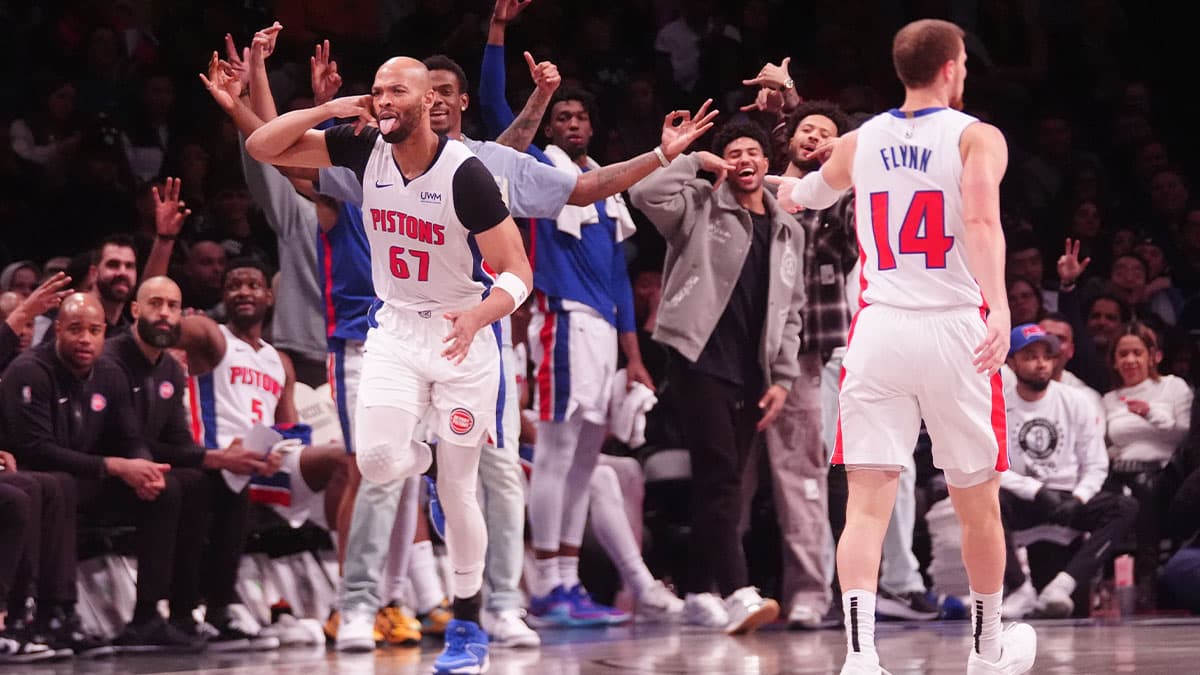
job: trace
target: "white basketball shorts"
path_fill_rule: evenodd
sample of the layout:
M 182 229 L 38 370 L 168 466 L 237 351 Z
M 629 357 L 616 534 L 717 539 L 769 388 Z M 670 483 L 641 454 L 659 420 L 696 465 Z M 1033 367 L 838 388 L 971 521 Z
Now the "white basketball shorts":
M 501 364 L 500 337 L 498 323 L 478 330 L 464 362 L 455 365 L 441 354 L 447 345 L 442 339 L 450 332 L 451 323 L 442 316 L 444 312 L 419 312 L 395 309 L 385 305 L 375 314 L 375 325 L 369 331 L 365 342 L 358 405 L 362 407 L 396 407 L 411 413 L 420 419 L 430 412 L 431 433 L 451 444 L 471 446 L 495 439 L 498 412 L 497 403 Z
M 931 439 L 934 464 L 949 474 L 972 474 L 989 469 L 1002 472 L 1008 468 L 1006 417 L 1001 376 L 978 374 L 972 362 L 975 349 L 985 337 L 987 327 L 979 309 L 907 310 L 872 304 L 860 310 L 851 325 L 839 396 L 840 414 L 833 458 L 834 464 L 900 466 L 909 465 L 923 418 Z
M 529 349 L 535 372 L 534 390 L 535 406 L 541 421 L 563 422 L 579 410 L 585 419 L 594 424 L 606 424 L 613 380 L 617 364 L 618 340 L 616 328 L 593 309 L 582 303 L 552 299 L 539 292 L 528 330 Z

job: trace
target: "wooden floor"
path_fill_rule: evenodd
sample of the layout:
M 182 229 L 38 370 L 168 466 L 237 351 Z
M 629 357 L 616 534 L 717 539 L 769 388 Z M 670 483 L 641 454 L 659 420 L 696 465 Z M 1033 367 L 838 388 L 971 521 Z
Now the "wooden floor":
M 554 675 L 584 675 L 620 673 L 676 673 L 724 675 L 753 675 L 837 673 L 846 648 L 840 631 L 801 632 L 767 629 L 751 636 L 736 638 L 671 626 L 638 626 L 597 630 L 544 632 L 544 645 L 538 650 L 491 650 L 491 675 L 543 674 Z M 1033 672 L 1073 674 L 1121 673 L 1181 675 L 1200 672 L 1200 620 L 1171 619 L 1104 625 L 1088 622 L 1033 622 L 1039 633 L 1039 655 Z M 137 656 L 55 662 L 31 666 L 0 666 L 0 673 L 83 674 L 220 673 L 230 675 L 404 675 L 429 673 L 441 645 L 429 639 L 419 648 L 378 650 L 374 654 L 338 655 L 323 648 L 234 655 L 205 655 L 194 657 Z M 926 673 L 964 673 L 966 659 L 968 623 L 890 623 L 877 626 L 877 643 L 884 667 L 895 675 Z

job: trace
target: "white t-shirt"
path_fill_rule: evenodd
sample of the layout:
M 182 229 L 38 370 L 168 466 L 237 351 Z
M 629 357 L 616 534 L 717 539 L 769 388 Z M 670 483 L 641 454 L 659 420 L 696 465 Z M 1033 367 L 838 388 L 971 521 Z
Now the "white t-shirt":
M 1184 380 L 1171 375 L 1164 375 L 1157 382 L 1150 378 L 1133 387 L 1120 388 L 1103 395 L 1111 459 L 1120 460 L 1156 462 L 1165 465 L 1185 438 L 1190 428 L 1190 410 L 1194 394 Z M 1130 411 L 1126 404 L 1126 400 L 1140 400 L 1149 403 L 1149 411 L 1145 418 Z
M 1043 398 L 1036 401 L 1027 401 L 1014 392 L 1006 397 L 1008 425 L 1010 470 L 1001 475 L 1001 486 L 1030 501 L 1043 486 L 1053 489 L 1070 491 L 1085 502 L 1101 489 L 1108 473 L 1108 460 L 1103 439 L 1103 422 L 1086 395 L 1075 388 L 1051 380 Z

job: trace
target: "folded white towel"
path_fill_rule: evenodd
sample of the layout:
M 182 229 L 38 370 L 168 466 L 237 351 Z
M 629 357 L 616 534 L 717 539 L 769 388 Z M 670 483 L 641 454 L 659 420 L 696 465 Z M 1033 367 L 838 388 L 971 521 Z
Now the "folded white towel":
M 556 222 L 558 229 L 579 239 L 583 225 L 599 223 L 599 218 L 595 205 L 577 206 L 568 204 L 564 206 Z M 636 233 L 636 226 L 621 194 L 617 193 L 604 200 L 605 213 L 616 222 L 615 241 L 620 242 Z M 584 171 L 560 148 L 552 144 L 543 151 L 554 164 L 555 168 L 575 177 Z M 589 157 L 587 161 L 590 170 L 600 169 L 600 165 Z
M 613 376 L 609 413 L 609 427 L 612 434 L 619 440 L 632 448 L 637 448 L 645 444 L 646 414 L 657 404 L 658 400 L 653 391 L 638 381 L 631 388 L 627 388 L 628 377 L 626 369 L 621 369 Z

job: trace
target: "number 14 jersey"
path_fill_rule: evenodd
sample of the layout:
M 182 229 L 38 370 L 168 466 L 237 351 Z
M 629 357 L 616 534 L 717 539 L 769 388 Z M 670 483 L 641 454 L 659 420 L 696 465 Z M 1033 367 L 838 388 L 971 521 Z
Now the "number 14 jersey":
M 961 180 L 963 165 L 959 144 L 963 131 L 978 119 L 948 108 L 930 108 L 908 113 L 893 109 L 868 120 L 859 128 L 853 166 L 853 183 L 856 194 L 857 233 L 862 255 L 860 305 L 878 304 L 907 309 L 940 309 L 983 306 L 981 290 L 967 265 L 962 212 Z

